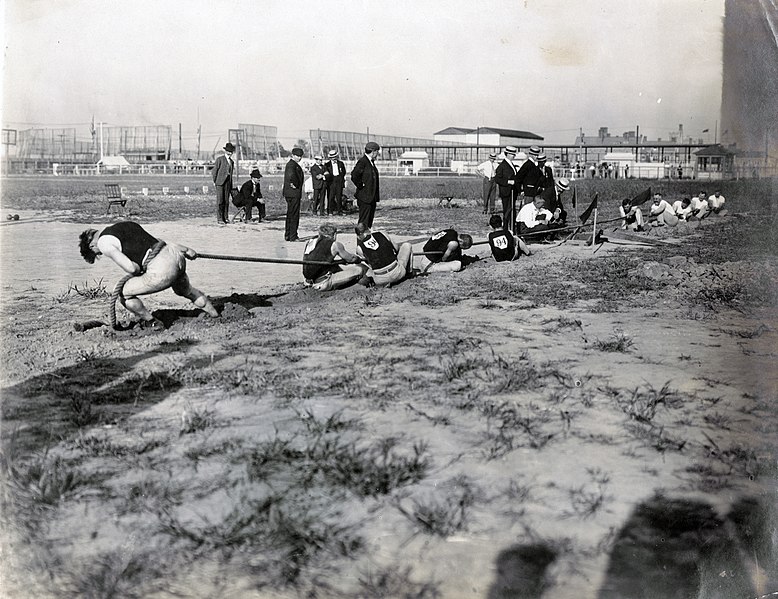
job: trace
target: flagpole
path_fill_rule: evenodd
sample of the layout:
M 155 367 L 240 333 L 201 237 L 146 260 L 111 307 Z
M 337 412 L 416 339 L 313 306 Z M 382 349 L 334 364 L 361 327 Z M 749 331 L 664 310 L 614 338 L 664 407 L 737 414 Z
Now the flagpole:
M 597 234 L 597 216 L 598 210 L 596 206 L 594 210 L 593 230 L 592 245 L 594 249 L 595 247 L 595 242 Z M 592 252 L 596 251 L 596 249 Z

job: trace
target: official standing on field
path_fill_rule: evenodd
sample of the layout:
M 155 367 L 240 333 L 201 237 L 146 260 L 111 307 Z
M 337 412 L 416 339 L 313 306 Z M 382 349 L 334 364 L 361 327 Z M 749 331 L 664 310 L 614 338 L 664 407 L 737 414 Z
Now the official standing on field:
M 491 152 L 489 156 L 488 160 L 478 165 L 476 170 L 482 177 L 483 214 L 489 214 L 493 211 L 497 194 L 497 186 L 494 179 L 497 164 L 496 160 L 497 156 L 497 152 Z
M 232 156 L 235 150 L 235 146 L 229 142 L 224 147 L 224 155 L 218 157 L 213 168 L 212 177 L 216 188 L 217 202 L 216 212 L 217 220 L 217 224 L 222 225 L 228 224 L 229 214 L 229 206 L 230 194 L 232 187 L 232 178 L 234 167 L 234 162 Z
M 538 164 L 538 157 L 541 149 L 537 146 L 531 146 L 527 152 L 528 158 L 521 166 L 516 176 L 516 184 L 519 193 L 524 193 L 524 198 L 523 203 L 530 203 L 542 191 L 543 173 Z
M 368 228 L 372 228 L 377 203 L 380 199 L 379 184 L 379 174 L 374 162 L 381 147 L 376 142 L 370 141 L 365 145 L 365 153 L 356 163 L 351 173 L 351 179 L 356 188 L 355 195 L 359 209 L 358 222 L 364 223 Z
M 282 193 L 287 204 L 287 208 L 285 230 L 285 235 L 284 239 L 287 241 L 299 241 L 298 231 L 301 199 L 304 182 L 304 175 L 303 170 L 299 163 L 303 155 L 303 150 L 300 148 L 294 148 L 291 152 L 291 157 L 285 168 L 284 180 Z
M 337 149 L 333 149 L 328 152 L 328 161 L 325 165 L 325 169 L 328 173 L 327 182 L 327 210 L 328 214 L 332 214 L 343 215 L 342 196 L 345 185 L 345 164 L 339 158 L 339 153 Z
M 506 146 L 503 152 L 504 158 L 496 168 L 494 180 L 498 187 L 503 209 L 503 221 L 506 226 L 510 226 L 512 232 L 515 232 L 514 204 L 518 194 L 515 182 L 517 171 L 513 161 L 517 153 L 517 148 L 513 146 Z

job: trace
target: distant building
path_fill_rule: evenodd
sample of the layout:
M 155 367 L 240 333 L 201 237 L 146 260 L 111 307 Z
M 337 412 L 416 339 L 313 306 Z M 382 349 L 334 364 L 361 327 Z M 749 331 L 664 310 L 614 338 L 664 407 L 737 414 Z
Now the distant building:
M 542 136 L 526 131 L 489 127 L 466 128 L 458 127 L 450 127 L 434 133 L 434 139 L 440 142 L 497 147 L 502 147 L 506 145 L 525 146 L 534 145 L 545 140 Z
M 710 146 L 700 149 L 695 152 L 696 162 L 695 175 L 697 179 L 708 180 L 719 180 L 732 177 L 734 169 L 734 159 L 735 153 L 720 144 L 715 144 Z

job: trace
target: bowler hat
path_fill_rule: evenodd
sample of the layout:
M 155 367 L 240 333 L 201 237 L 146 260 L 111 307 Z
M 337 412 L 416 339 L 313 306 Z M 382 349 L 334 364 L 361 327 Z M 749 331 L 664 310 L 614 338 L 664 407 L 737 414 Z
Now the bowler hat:
M 368 141 L 365 147 L 365 151 L 371 151 L 369 152 L 375 151 L 380 149 L 380 145 L 373 141 Z
M 224 150 L 230 152 L 234 152 L 235 150 L 235 146 L 230 142 L 229 142 L 224 146 Z
M 291 151 L 292 154 L 296 156 L 302 157 L 304 153 L 302 149 L 300 148 L 293 148 Z
M 252 178 L 262 178 L 262 176 L 259 170 L 255 168 L 251 171 L 250 176 Z

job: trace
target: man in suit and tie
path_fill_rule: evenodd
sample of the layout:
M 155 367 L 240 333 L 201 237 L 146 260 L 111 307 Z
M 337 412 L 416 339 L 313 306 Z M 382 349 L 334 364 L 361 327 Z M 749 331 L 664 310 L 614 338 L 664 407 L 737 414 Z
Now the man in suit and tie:
M 552 166 L 547 163 L 547 157 L 545 152 L 541 152 L 538 157 L 538 166 L 540 169 L 542 174 L 541 187 L 543 190 L 555 187 L 555 180 Z
M 310 170 L 313 188 L 313 196 L 311 206 L 311 214 L 325 216 L 325 210 L 326 178 L 323 160 L 321 155 L 314 155 L 315 164 L 312 165 Z
M 380 201 L 379 186 L 379 174 L 374 162 L 380 150 L 380 146 L 376 142 L 368 141 L 365 147 L 365 153 L 357 162 L 351 173 L 351 179 L 356 188 L 355 195 L 359 210 L 358 222 L 364 223 L 368 228 L 372 228 L 377 202 Z
M 518 192 L 524 194 L 523 204 L 532 202 L 537 195 L 542 191 L 543 173 L 541 169 L 538 165 L 538 157 L 541 149 L 537 146 L 531 146 L 527 152 L 528 158 L 521 166 L 516 176 L 515 180 Z
M 232 187 L 232 178 L 234 167 L 233 154 L 236 146 L 229 142 L 224 147 L 224 155 L 218 157 L 213 168 L 212 177 L 216 188 L 217 200 L 217 224 L 222 225 L 228 224 L 229 214 L 229 206 L 230 194 Z
M 325 165 L 327 188 L 327 214 L 343 215 L 342 197 L 345 184 L 345 164 L 339 158 L 339 153 L 337 149 L 328 151 L 328 161 Z
M 284 239 L 287 241 L 299 241 L 298 230 L 300 211 L 300 206 L 304 181 L 304 175 L 302 167 L 299 164 L 303 155 L 303 151 L 300 147 L 292 149 L 290 159 L 285 168 L 283 188 L 282 193 L 287 204 L 287 208 L 285 230 L 285 235 Z
M 517 153 L 517 148 L 513 146 L 506 146 L 503 152 L 504 158 L 496 168 L 495 173 L 494 180 L 498 187 L 503 209 L 503 222 L 506 227 L 510 227 L 510 230 L 515 233 L 515 202 L 518 194 L 515 182 L 517 171 L 513 161 Z

